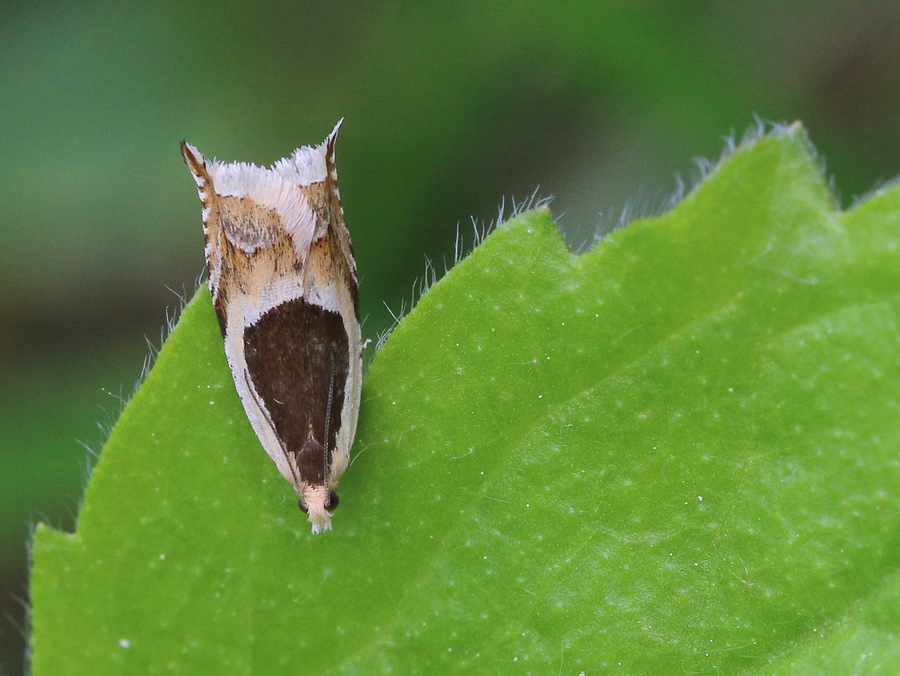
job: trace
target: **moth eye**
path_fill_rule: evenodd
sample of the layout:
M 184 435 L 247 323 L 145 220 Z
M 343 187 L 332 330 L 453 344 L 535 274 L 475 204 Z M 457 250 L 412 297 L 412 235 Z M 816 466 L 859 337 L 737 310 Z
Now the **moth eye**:
M 303 512 L 308 514 L 308 508 L 304 503 L 302 499 L 301 498 L 298 502 L 299 509 Z
M 326 509 L 330 511 L 334 510 L 338 506 L 339 502 L 339 497 L 334 491 L 330 491 L 329 494 L 328 502 L 326 505 Z

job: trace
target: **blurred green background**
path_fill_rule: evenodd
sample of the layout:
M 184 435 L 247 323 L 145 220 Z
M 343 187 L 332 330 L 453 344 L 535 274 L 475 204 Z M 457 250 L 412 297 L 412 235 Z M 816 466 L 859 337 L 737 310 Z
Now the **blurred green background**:
M 345 117 L 337 152 L 344 206 L 357 253 L 366 337 L 373 337 L 392 322 L 385 304 L 398 310 L 431 258 L 440 271 L 452 259 L 457 223 L 470 241 L 470 217 L 490 222 L 503 198 L 556 195 L 552 208 L 573 247 L 585 247 L 600 230 L 614 226 L 626 205 L 651 213 L 696 172 L 693 157 L 718 158 L 726 135 L 754 126 L 754 115 L 777 121 L 802 120 L 836 180 L 843 206 L 900 170 L 900 4 L 893 2 L 571 2 L 344 2 L 240 3 L 26 2 L 6 0 L 0 14 L 0 404 L 0 673 L 21 672 L 27 600 L 27 537 L 37 519 L 71 530 L 95 452 L 140 375 L 142 363 L 182 296 L 191 294 L 204 262 L 199 200 L 177 148 L 184 137 L 209 156 L 268 164 L 304 144 L 318 144 L 341 116 Z

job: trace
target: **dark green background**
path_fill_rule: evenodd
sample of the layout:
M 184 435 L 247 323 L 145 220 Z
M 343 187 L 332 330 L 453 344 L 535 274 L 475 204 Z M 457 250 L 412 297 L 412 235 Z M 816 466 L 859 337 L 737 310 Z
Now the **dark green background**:
M 91 459 L 84 446 L 97 450 L 141 371 L 141 363 L 179 302 L 174 292 L 190 295 L 203 264 L 199 201 L 177 146 L 185 137 L 208 155 L 268 164 L 302 144 L 318 144 L 342 115 L 346 119 L 337 148 L 342 194 L 358 257 L 367 338 L 391 324 L 384 302 L 398 310 L 430 257 L 440 270 L 452 257 L 457 223 L 469 240 L 469 219 L 492 220 L 502 199 L 555 194 L 554 211 L 573 247 L 587 246 L 599 228 L 613 227 L 627 204 L 638 211 L 659 209 L 676 188 L 676 174 L 690 181 L 695 156 L 718 158 L 725 135 L 754 125 L 754 116 L 781 121 L 802 120 L 835 177 L 844 206 L 899 168 L 900 6 L 893 2 L 758 2 L 630 3 L 626 11 L 595 2 L 263 3 L 12 2 L 0 9 L 0 409 L 0 574 L 2 578 L 2 674 L 22 669 L 28 525 L 39 519 L 71 529 Z

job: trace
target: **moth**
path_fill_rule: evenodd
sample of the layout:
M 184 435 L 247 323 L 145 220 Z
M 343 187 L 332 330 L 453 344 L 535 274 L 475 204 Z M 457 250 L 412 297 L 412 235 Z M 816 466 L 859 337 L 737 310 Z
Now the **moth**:
M 362 376 L 362 349 L 356 266 L 338 189 L 334 149 L 341 120 L 321 145 L 301 147 L 266 169 L 249 163 L 209 161 L 189 143 L 181 142 L 182 153 L 196 183 L 201 203 L 210 292 L 224 340 L 225 353 L 240 400 L 260 443 L 298 495 L 300 509 L 307 513 L 314 533 L 330 530 L 332 513 L 338 502 L 336 487 L 349 462 L 349 454 L 356 432 Z

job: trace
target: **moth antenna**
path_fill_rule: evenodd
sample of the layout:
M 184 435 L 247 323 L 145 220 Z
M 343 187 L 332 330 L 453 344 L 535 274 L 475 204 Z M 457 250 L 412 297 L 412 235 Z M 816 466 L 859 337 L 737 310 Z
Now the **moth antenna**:
M 324 444 L 326 451 L 323 457 L 324 468 L 326 472 L 323 472 L 323 476 L 327 474 L 327 470 L 329 465 L 329 455 L 328 451 L 330 444 L 330 422 L 332 405 L 333 401 L 335 365 L 334 360 L 334 355 L 330 353 L 330 374 L 328 400 L 326 408 L 326 413 L 324 439 Z

